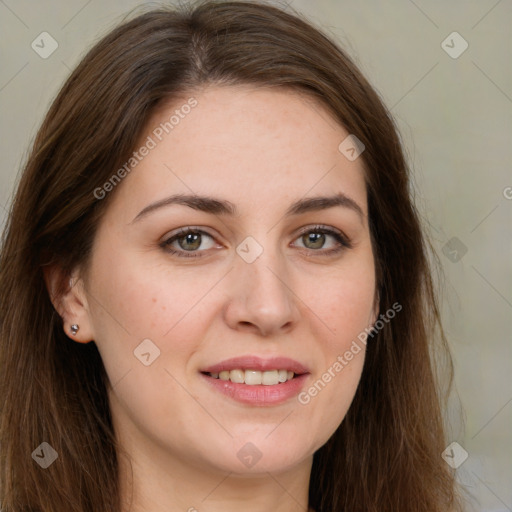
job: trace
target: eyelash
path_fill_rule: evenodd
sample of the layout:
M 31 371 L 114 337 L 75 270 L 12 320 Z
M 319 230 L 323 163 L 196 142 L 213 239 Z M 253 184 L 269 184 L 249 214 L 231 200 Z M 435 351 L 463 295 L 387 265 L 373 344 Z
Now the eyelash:
M 303 249 L 311 253 L 320 253 L 321 256 L 329 256 L 343 251 L 347 249 L 351 249 L 352 245 L 350 241 L 347 237 L 335 230 L 319 225 L 305 228 L 299 233 L 297 239 L 309 233 L 317 233 L 330 235 L 340 244 L 334 248 L 322 251 L 321 249 L 317 250 L 311 249 Z M 160 245 L 166 252 L 179 257 L 192 258 L 203 257 L 196 254 L 205 251 L 189 251 L 177 250 L 171 248 L 170 245 L 176 240 L 183 238 L 189 234 L 204 234 L 213 239 L 213 236 L 202 230 L 191 227 L 185 227 L 187 228 L 182 228 L 174 235 L 161 243 Z

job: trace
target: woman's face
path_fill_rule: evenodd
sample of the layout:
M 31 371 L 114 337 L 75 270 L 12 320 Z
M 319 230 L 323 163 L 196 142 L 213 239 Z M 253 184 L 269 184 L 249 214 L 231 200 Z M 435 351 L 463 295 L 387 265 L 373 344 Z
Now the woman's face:
M 211 87 L 161 109 L 152 119 L 137 148 L 136 164 L 118 186 L 95 239 L 89 275 L 86 282 L 86 325 L 101 354 L 112 388 L 109 393 L 115 428 L 126 448 L 147 458 L 211 470 L 243 473 L 284 470 L 305 462 L 328 440 L 345 416 L 358 385 L 364 361 L 364 345 L 356 337 L 374 321 L 375 280 L 362 160 L 337 149 L 349 134 L 321 106 L 290 91 L 236 87 Z M 336 205 L 313 198 L 341 198 Z M 180 194 L 189 199 L 170 202 Z M 191 226 L 193 233 L 178 233 Z

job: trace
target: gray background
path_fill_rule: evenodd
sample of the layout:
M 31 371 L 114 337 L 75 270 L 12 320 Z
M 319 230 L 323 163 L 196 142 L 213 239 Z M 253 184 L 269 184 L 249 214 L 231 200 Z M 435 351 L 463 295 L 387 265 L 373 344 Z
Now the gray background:
M 402 0 L 358 2 L 354 0 L 296 0 L 287 2 L 337 39 L 355 60 L 388 105 L 396 119 L 414 171 L 416 199 L 445 271 L 443 318 L 456 366 L 455 389 L 447 417 L 451 426 L 450 441 L 457 441 L 470 455 L 456 470 L 457 476 L 478 501 L 473 510 L 512 511 L 512 356 L 512 282 L 511 251 L 512 189 L 511 157 L 512 109 L 512 4 L 511 0 L 451 1 Z M 116 24 L 131 8 L 144 3 L 139 1 L 59 0 L 0 0 L 1 59 L 0 82 L 1 133 L 0 142 L 0 227 L 3 223 L 22 162 L 50 101 L 85 51 Z M 30 45 L 45 30 L 58 42 L 58 49 L 44 60 Z M 464 41 L 452 36 L 442 43 L 455 30 L 470 46 L 455 59 L 446 52 L 459 52 Z M 456 420 L 460 405 L 466 421 Z

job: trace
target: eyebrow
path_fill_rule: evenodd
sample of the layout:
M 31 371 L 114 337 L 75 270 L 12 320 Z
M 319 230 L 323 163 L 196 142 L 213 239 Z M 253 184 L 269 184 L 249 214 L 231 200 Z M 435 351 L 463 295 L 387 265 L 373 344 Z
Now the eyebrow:
M 138 213 L 131 223 L 133 223 L 137 221 L 158 209 L 176 204 L 183 205 L 196 210 L 211 214 L 219 215 L 238 216 L 239 214 L 236 205 L 226 200 L 205 196 L 181 194 L 176 194 L 150 204 Z M 285 217 L 319 211 L 335 207 L 344 207 L 355 211 L 363 222 L 364 214 L 362 209 L 354 200 L 342 193 L 331 196 L 320 196 L 300 199 L 292 204 L 285 213 Z

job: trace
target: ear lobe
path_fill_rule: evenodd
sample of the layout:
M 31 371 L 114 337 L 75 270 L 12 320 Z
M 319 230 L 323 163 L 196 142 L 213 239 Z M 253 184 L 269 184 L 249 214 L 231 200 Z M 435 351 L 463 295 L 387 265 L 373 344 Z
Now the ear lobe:
M 75 272 L 71 277 L 65 276 L 61 268 L 56 265 L 50 265 L 43 268 L 44 280 L 52 303 L 54 307 L 63 321 L 63 327 L 67 336 L 73 340 L 82 343 L 87 343 L 93 339 L 90 319 L 89 314 L 88 305 L 82 279 Z M 79 329 L 74 335 L 70 325 L 78 325 Z

